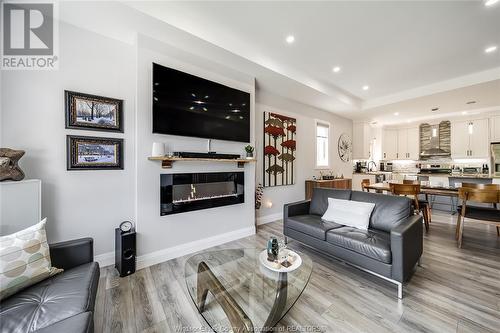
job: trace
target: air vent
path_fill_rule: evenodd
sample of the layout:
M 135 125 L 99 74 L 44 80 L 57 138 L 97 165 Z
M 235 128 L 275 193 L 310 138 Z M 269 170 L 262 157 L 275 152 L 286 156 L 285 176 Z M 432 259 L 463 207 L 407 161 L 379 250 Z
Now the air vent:
M 435 112 L 439 110 L 439 108 L 437 107 L 435 107 L 430 110 L 433 112 Z
M 474 104 L 477 102 L 475 101 L 468 101 L 466 104 L 469 105 Z

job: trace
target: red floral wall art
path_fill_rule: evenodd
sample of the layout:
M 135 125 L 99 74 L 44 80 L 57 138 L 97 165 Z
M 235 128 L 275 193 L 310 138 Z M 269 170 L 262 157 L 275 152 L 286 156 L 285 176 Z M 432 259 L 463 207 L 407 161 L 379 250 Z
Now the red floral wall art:
M 294 118 L 270 112 L 264 112 L 264 168 L 264 187 L 287 185 L 291 185 L 295 183 L 296 136 L 296 119 Z

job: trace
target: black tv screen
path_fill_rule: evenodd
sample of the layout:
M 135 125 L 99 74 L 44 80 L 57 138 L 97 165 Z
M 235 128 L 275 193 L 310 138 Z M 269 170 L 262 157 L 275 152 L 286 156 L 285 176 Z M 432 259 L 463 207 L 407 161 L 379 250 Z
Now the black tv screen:
M 176 70 L 153 63 L 153 133 L 205 138 L 243 142 L 250 142 L 250 94 L 236 89 Z

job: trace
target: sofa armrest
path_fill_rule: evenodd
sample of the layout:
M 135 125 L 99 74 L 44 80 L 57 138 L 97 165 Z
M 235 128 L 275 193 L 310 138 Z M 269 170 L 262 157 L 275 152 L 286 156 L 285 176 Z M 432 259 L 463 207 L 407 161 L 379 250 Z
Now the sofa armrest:
M 423 252 L 423 229 L 422 216 L 416 215 L 412 215 L 404 221 L 391 230 L 391 241 L 392 263 L 392 278 L 400 282 L 403 282 L 410 278 L 414 267 L 420 258 Z
M 304 200 L 296 202 L 292 203 L 286 204 L 284 206 L 284 218 L 285 218 L 298 215 L 304 215 L 309 214 L 310 202 L 312 201 L 308 200 Z
M 52 244 L 49 245 L 52 266 L 66 270 L 83 264 L 92 262 L 94 261 L 93 250 L 93 238 L 83 238 Z

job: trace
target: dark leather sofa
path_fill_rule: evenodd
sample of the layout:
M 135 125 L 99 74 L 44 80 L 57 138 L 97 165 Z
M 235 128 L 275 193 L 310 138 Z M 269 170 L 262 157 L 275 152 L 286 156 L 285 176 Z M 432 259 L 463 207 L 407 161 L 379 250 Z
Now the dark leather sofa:
M 411 208 L 411 200 L 405 197 L 347 190 L 315 188 L 311 200 L 302 201 L 288 204 L 284 206 L 284 234 L 287 240 L 291 238 L 363 270 L 394 283 L 398 286 L 398 297 L 402 299 L 402 285 L 411 277 L 423 251 L 423 237 L 422 216 L 414 215 Z M 368 230 L 363 230 L 330 222 L 323 221 L 321 217 L 328 209 L 328 197 L 332 198 L 374 203 L 375 207 L 371 215 Z
M 25 289 L 3 300 L 0 304 L 0 332 L 5 333 L 24 333 L 28 332 L 45 333 L 88 333 L 94 331 L 93 314 L 99 278 L 99 265 L 93 261 L 93 240 L 89 238 L 79 239 L 50 245 L 50 253 L 53 267 L 63 268 L 64 272 Z

